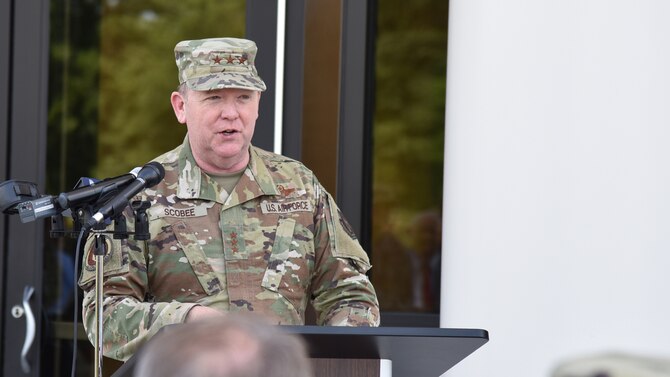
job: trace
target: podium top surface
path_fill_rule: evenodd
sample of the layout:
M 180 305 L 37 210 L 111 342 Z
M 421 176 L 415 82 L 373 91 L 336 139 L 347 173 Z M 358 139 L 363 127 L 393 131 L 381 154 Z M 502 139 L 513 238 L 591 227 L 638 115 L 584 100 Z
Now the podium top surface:
M 311 358 L 348 359 L 388 359 L 392 361 L 392 377 L 438 377 L 486 343 L 489 339 L 487 330 L 475 329 L 428 328 L 384 327 L 342 327 L 320 326 L 279 326 L 290 333 L 297 334 L 305 340 Z M 131 376 L 137 357 L 132 357 L 112 377 Z
M 487 330 L 475 329 L 426 328 L 383 327 L 335 327 L 313 326 L 281 326 L 288 331 L 300 335 L 307 342 L 310 357 L 317 358 L 382 359 L 392 360 L 392 377 L 438 377 L 487 342 L 489 338 Z

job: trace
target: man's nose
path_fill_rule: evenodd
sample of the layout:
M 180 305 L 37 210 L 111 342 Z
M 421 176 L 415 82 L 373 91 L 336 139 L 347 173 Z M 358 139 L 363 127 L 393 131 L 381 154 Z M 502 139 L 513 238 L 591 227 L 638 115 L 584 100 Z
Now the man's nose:
M 221 118 L 228 119 L 235 119 L 238 117 L 239 113 L 236 106 L 233 102 L 224 101 L 221 106 L 220 113 Z

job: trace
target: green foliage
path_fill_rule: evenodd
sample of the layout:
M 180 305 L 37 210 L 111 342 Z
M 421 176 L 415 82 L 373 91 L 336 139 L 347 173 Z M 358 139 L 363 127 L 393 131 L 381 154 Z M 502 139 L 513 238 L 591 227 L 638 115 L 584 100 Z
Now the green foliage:
M 55 2 L 51 5 L 51 15 L 50 19 L 51 31 L 49 68 L 47 156 L 47 186 L 45 192 L 54 193 L 71 189 L 79 177 L 88 176 L 95 163 L 95 148 L 97 135 L 98 101 L 98 27 L 100 7 L 89 1 Z
M 409 217 L 419 211 L 441 207 L 444 136 L 444 125 L 448 2 L 441 0 L 424 0 L 416 1 L 380 0 L 378 4 L 378 22 L 376 53 L 376 107 L 374 129 L 374 165 L 373 194 L 378 204 L 392 207 L 394 216 Z
M 101 77 L 98 161 L 97 176 L 110 176 L 144 163 L 181 143 L 186 132 L 186 127 L 177 123 L 169 101 L 170 94 L 178 85 L 177 71 L 174 59 L 173 48 L 179 40 L 226 36 L 242 37 L 244 33 L 245 1 L 210 1 L 206 0 L 166 1 L 123 1 L 114 6 L 104 6 L 101 28 L 102 32 L 100 62 Z
M 439 225 L 431 227 L 423 226 L 426 218 L 439 219 L 442 208 L 442 182 L 443 170 L 448 0 L 378 0 L 376 54 L 376 88 L 373 136 L 373 183 L 372 262 L 374 266 L 372 277 L 383 311 L 435 311 L 437 305 L 424 302 L 419 308 L 413 282 L 422 277 L 412 266 L 411 260 L 424 259 L 440 252 L 439 245 L 441 238 Z M 417 245 L 421 245 L 427 233 L 434 242 L 433 248 L 420 251 Z
M 169 99 L 171 93 L 179 85 L 173 50 L 179 40 L 226 36 L 243 37 L 245 24 L 245 0 L 212 1 L 208 0 L 107 0 L 98 2 L 88 0 L 52 1 L 51 14 L 51 32 L 48 137 L 48 192 L 69 190 L 80 176 L 103 178 L 122 174 L 173 148 L 182 142 L 187 129 L 176 121 Z

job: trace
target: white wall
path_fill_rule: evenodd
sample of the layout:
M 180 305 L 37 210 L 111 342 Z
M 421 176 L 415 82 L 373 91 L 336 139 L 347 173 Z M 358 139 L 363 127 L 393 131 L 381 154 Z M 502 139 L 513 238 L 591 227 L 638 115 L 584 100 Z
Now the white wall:
M 468 377 L 489 376 L 518 377 L 549 376 L 553 367 L 565 359 L 602 352 L 619 351 L 670 358 L 670 111 L 670 0 L 450 0 L 446 122 L 442 326 L 489 329 L 491 341 L 448 372 L 448 376 Z

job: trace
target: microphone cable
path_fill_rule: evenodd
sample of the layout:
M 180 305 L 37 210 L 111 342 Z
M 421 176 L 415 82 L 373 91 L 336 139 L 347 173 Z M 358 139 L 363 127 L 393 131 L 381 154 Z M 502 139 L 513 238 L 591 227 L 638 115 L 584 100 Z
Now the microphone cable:
M 79 290 L 78 283 L 78 277 L 79 275 L 78 270 L 80 250 L 81 246 L 81 242 L 86 231 L 84 228 L 82 228 L 78 237 L 75 253 L 74 279 L 73 292 L 74 301 L 73 328 L 73 343 L 71 373 L 71 377 L 75 377 L 76 373 L 77 348 L 78 338 L 78 311 L 79 307 L 78 290 Z M 101 308 L 96 309 L 101 311 Z

